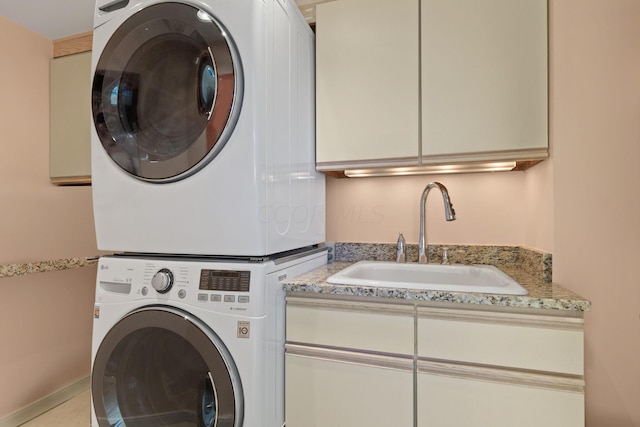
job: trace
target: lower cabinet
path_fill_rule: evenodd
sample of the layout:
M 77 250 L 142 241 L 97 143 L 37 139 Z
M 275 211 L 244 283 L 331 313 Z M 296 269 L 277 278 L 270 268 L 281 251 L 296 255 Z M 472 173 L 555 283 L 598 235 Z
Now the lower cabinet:
M 288 297 L 286 320 L 287 327 L 285 400 L 286 422 L 287 427 L 344 427 L 365 426 L 370 427 L 413 426 L 414 366 L 414 311 L 411 306 Z
M 371 299 L 343 300 L 299 296 L 287 296 L 286 391 L 286 419 L 288 427 L 343 426 L 497 427 L 518 426 L 575 427 L 584 426 L 583 321 L 581 312 L 535 309 L 526 310 L 454 304 L 446 305 L 426 302 L 378 303 Z
M 426 427 L 437 426 L 509 427 L 514 426 L 576 427 L 584 426 L 583 331 L 583 318 L 576 313 L 553 310 L 539 310 L 535 315 L 530 311 L 459 309 L 431 307 L 417 307 L 417 425 Z
M 411 426 L 413 421 L 413 376 L 410 360 L 406 370 L 392 369 L 374 365 L 376 360 L 340 361 L 315 357 L 287 354 L 286 359 L 286 427 L 343 427 L 366 426 L 370 427 Z
M 527 384 L 520 379 L 513 379 L 513 382 L 490 377 L 480 378 L 473 377 L 475 372 L 459 373 L 448 375 L 421 372 L 419 364 L 417 379 L 417 425 L 426 427 L 431 426 L 517 427 L 571 427 L 584 426 L 584 397 L 582 393 L 558 387 L 542 387 L 533 383 Z

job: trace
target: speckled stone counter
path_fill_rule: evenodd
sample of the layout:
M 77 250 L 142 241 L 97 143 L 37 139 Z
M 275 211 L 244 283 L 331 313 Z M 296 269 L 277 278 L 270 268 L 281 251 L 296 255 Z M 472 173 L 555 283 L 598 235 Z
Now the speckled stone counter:
M 366 244 L 336 244 L 336 262 L 322 267 L 284 283 L 285 291 L 292 293 L 309 293 L 361 297 L 369 297 L 404 300 L 489 305 L 508 307 L 558 310 L 587 311 L 591 309 L 590 301 L 558 285 L 551 282 L 551 255 L 516 247 L 471 247 L 449 246 L 449 259 L 453 262 L 468 264 L 490 264 L 496 266 L 520 283 L 529 292 L 526 296 L 493 294 L 452 292 L 360 286 L 337 285 L 328 283 L 326 279 L 333 274 L 360 260 L 379 260 L 390 261 L 389 251 L 391 247 L 391 260 L 395 255 L 395 245 L 382 244 L 378 245 Z M 439 262 L 436 255 L 441 252 L 438 247 L 429 248 L 433 253 L 432 262 Z
M 79 258 L 70 258 L 35 262 L 29 263 L 21 263 L 0 265 L 0 279 L 36 273 L 45 272 L 67 270 L 97 264 L 98 257 L 83 257 Z

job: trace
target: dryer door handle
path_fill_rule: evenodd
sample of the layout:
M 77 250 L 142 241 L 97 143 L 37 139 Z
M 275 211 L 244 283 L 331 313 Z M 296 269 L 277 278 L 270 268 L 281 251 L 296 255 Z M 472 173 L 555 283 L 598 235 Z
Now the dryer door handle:
M 217 96 L 218 89 L 217 85 L 218 73 L 216 69 L 216 65 L 213 59 L 213 54 L 209 46 L 206 54 L 202 55 L 199 59 L 200 64 L 198 68 L 198 75 L 196 80 L 198 85 L 198 101 L 200 113 L 207 116 L 207 120 L 210 120 L 214 110 Z

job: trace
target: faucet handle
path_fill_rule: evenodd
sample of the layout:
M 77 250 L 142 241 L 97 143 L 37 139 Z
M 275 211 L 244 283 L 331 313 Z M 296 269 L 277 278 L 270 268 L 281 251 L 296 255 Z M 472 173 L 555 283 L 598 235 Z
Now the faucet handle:
M 446 247 L 443 248 L 442 257 L 442 265 L 448 265 L 450 264 L 448 256 L 448 248 Z
M 406 246 L 404 237 L 402 233 L 400 233 L 397 242 L 396 258 L 396 262 L 401 263 L 405 263 L 406 261 Z

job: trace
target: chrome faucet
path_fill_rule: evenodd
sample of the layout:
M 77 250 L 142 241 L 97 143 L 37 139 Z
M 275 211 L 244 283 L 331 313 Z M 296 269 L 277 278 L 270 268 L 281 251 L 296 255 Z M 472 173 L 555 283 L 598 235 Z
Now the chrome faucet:
M 406 261 L 406 243 L 404 237 L 402 233 L 400 233 L 397 241 L 396 252 L 396 262 L 401 263 L 405 263 Z
M 438 182 L 432 182 L 426 186 L 422 194 L 420 202 L 420 232 L 418 250 L 418 262 L 422 264 L 429 263 L 428 252 L 428 248 L 426 235 L 425 214 L 425 208 L 428 195 L 431 189 L 435 188 L 439 189 L 443 197 L 446 221 L 451 221 L 455 220 L 455 212 L 451 203 L 448 191 L 444 185 Z

